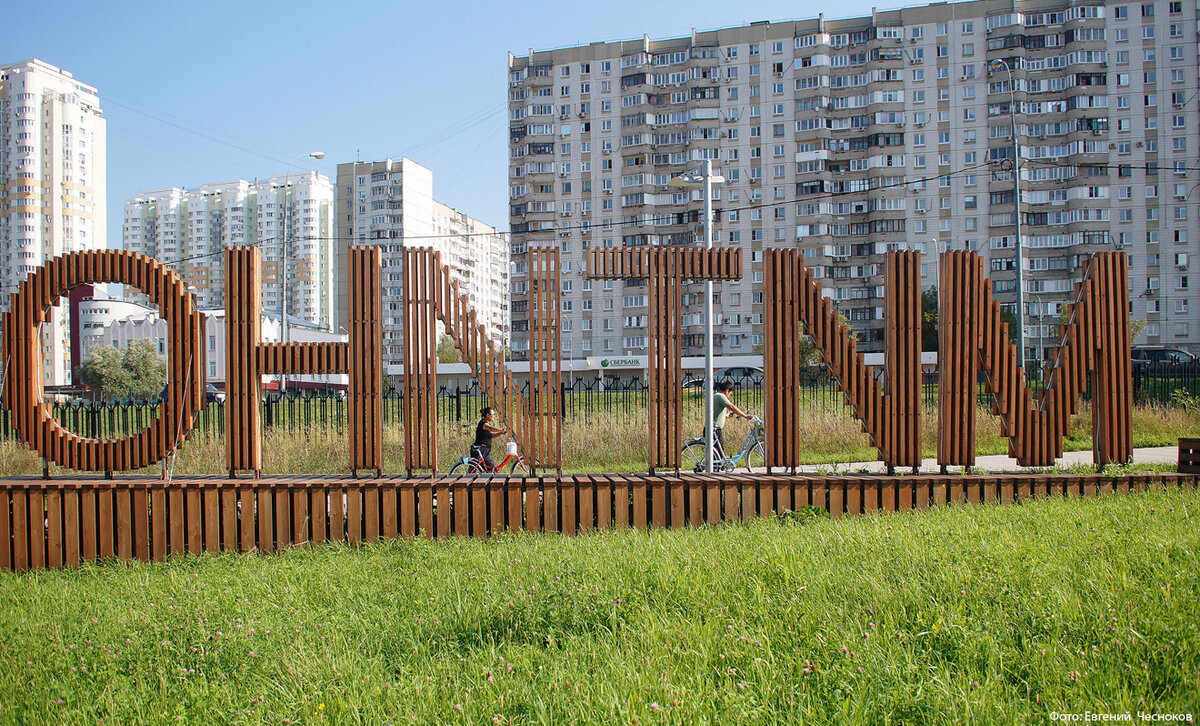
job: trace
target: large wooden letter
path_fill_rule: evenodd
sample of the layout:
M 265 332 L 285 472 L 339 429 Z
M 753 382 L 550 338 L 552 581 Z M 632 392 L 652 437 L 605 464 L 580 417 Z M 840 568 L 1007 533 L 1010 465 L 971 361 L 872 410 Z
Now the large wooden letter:
M 146 255 L 123 251 L 103 250 L 72 253 L 53 259 L 26 278 L 11 297 L 10 310 L 3 317 L 5 356 L 4 398 L 20 436 L 46 459 L 69 469 L 108 472 L 138 469 L 159 461 L 178 445 L 194 425 L 194 416 L 204 403 L 203 319 L 179 275 Z M 63 429 L 51 415 L 42 395 L 42 358 L 38 325 L 47 321 L 54 301 L 75 286 L 90 283 L 122 283 L 140 288 L 158 306 L 171 334 L 169 353 L 174 363 L 169 367 L 167 399 L 148 426 L 133 436 L 118 440 L 101 440 L 80 437 Z
M 522 405 L 521 392 L 505 362 L 503 352 L 489 335 L 438 252 L 425 248 L 405 249 L 404 264 L 405 455 L 407 471 L 437 468 L 436 385 L 436 322 L 442 322 L 502 422 L 506 422 L 532 470 L 561 470 L 561 363 L 559 330 L 561 314 L 558 250 L 531 248 L 530 293 L 531 310 L 529 391 Z
M 880 456 L 887 465 L 919 467 L 921 460 L 921 433 L 920 370 L 921 320 L 920 257 L 918 252 L 888 252 L 885 264 L 885 385 L 881 387 L 857 350 L 853 331 L 838 322 L 836 311 L 804 265 L 800 251 L 792 249 L 767 250 L 764 268 L 764 381 L 768 438 L 766 457 L 769 467 L 796 467 L 799 463 L 800 420 L 799 415 L 800 365 L 793 353 L 803 322 L 823 360 Z
M 648 421 L 650 470 L 669 469 L 679 470 L 682 439 L 681 381 L 682 377 L 682 318 L 681 301 L 683 280 L 733 280 L 741 278 L 742 256 L 740 248 L 708 249 L 704 248 L 656 247 L 649 249 L 590 248 L 588 275 L 594 279 L 647 279 L 649 283 L 649 392 Z
M 262 471 L 261 408 L 262 376 L 283 374 L 310 375 L 349 373 L 350 461 L 351 470 L 382 470 L 382 378 L 381 251 L 376 247 L 352 246 L 350 250 L 348 343 L 261 343 L 261 253 L 256 247 L 238 247 L 225 249 L 226 289 L 226 406 L 227 467 L 232 478 L 238 470 Z
M 1078 411 L 1078 401 L 1091 376 L 1094 459 L 1098 465 L 1127 461 L 1131 458 L 1132 395 L 1127 283 L 1128 260 L 1124 253 L 1101 253 L 1090 258 L 1083 281 L 1077 285 L 1067 327 L 1046 384 L 1036 402 L 1033 394 L 1025 385 L 1020 351 L 1008 341 L 1008 325 L 1001 322 L 1000 308 L 982 274 L 982 258 L 974 252 L 948 252 L 942 257 L 940 278 L 944 287 L 941 302 L 939 424 L 938 459 L 941 465 L 972 465 L 975 455 L 976 376 L 981 368 L 993 402 L 991 411 L 1000 417 L 1002 434 L 1008 438 L 1010 454 L 1023 466 L 1049 466 L 1063 454 L 1063 436 L 1069 432 L 1070 416 Z

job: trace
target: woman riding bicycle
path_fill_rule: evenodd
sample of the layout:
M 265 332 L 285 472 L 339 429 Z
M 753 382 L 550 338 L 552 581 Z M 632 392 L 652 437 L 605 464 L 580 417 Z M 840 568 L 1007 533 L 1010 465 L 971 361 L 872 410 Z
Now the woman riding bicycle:
M 482 411 L 482 418 L 477 425 L 475 440 L 470 449 L 470 457 L 482 461 L 488 470 L 495 470 L 495 465 L 491 457 L 491 446 L 495 435 L 508 433 L 508 428 L 500 428 L 495 425 L 495 409 L 491 407 L 485 407 Z

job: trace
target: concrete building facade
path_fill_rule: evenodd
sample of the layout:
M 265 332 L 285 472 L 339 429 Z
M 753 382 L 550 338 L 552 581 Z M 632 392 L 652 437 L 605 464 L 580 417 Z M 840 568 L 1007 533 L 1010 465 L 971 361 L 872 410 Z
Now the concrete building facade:
M 97 90 L 75 80 L 71 73 L 34 59 L 0 66 L 0 311 L 7 310 L 9 297 L 28 274 L 50 258 L 72 252 L 106 247 L 106 122 L 101 111 Z M 66 386 L 71 380 L 70 329 L 68 306 L 62 300 L 52 309 L 50 321 L 42 330 L 43 385 Z
M 1139 342 L 1200 349 L 1199 294 L 1188 267 L 1200 251 L 1196 3 L 1162 0 L 1141 3 L 981 0 L 874 12 L 870 17 L 756 23 L 652 42 L 649 37 L 531 53 L 508 60 L 514 352 L 520 358 L 528 343 L 525 255 L 531 245 L 553 246 L 563 251 L 564 356 L 641 355 L 646 347 L 647 298 L 642 281 L 594 282 L 582 278 L 588 246 L 689 245 L 700 239 L 701 192 L 667 186 L 671 178 L 710 159 L 726 181 L 714 189 L 719 243 L 746 249 L 743 281 L 718 285 L 716 353 L 750 355 L 761 343 L 762 250 L 781 246 L 802 248 L 807 263 L 860 335 L 862 351 L 882 351 L 883 253 L 895 249 L 973 249 L 984 255 L 997 298 L 1015 312 L 1017 288 L 1011 109 L 1015 114 L 1020 163 L 1026 358 L 1034 361 L 1055 344 L 1053 328 L 1091 253 L 1118 248 L 1130 252 L 1133 316 L 1149 323 Z M 701 286 L 685 287 L 684 356 L 702 352 L 704 323 Z M 925 285 L 937 285 L 932 253 L 923 269 Z
M 336 253 L 333 218 L 333 189 L 326 176 L 312 171 L 273 176 L 263 182 L 242 180 L 205 184 L 193 189 L 173 188 L 143 192 L 125 202 L 123 233 L 125 249 L 145 253 L 171 266 L 194 288 L 199 306 L 223 306 L 225 281 L 222 250 L 226 246 L 258 245 L 263 251 L 263 307 L 279 311 L 286 295 L 288 315 L 329 331 L 337 326 Z M 129 299 L 145 302 L 145 296 L 129 288 Z
M 463 292 L 473 304 L 489 335 L 502 345 L 507 345 L 509 336 L 509 237 L 495 228 L 434 200 L 432 171 L 408 159 L 339 163 L 337 175 L 337 226 L 340 290 L 346 290 L 347 254 L 350 244 L 376 244 L 383 251 L 384 364 L 395 367 L 403 363 L 402 320 L 403 283 L 402 253 L 405 246 L 430 247 L 441 252 L 444 263 L 450 266 Z M 345 293 L 339 295 L 339 308 L 343 317 L 348 313 Z

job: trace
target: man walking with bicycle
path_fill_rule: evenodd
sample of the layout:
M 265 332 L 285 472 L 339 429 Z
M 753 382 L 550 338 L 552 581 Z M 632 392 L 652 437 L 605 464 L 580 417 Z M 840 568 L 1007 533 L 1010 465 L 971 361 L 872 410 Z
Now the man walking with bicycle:
M 730 412 L 746 420 L 752 419 L 751 415 L 743 411 L 730 401 L 729 394 L 733 388 L 732 382 L 727 379 L 716 384 L 713 400 L 714 422 L 714 447 L 716 454 L 716 459 L 725 459 L 722 431 L 727 417 Z

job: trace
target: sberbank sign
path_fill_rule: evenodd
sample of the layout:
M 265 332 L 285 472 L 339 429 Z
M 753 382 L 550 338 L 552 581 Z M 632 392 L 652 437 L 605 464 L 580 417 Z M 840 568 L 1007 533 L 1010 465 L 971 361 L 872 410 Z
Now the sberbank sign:
M 588 358 L 588 367 L 598 367 L 602 369 L 625 368 L 645 368 L 647 364 L 646 357 L 632 356 L 633 357 L 611 358 Z

